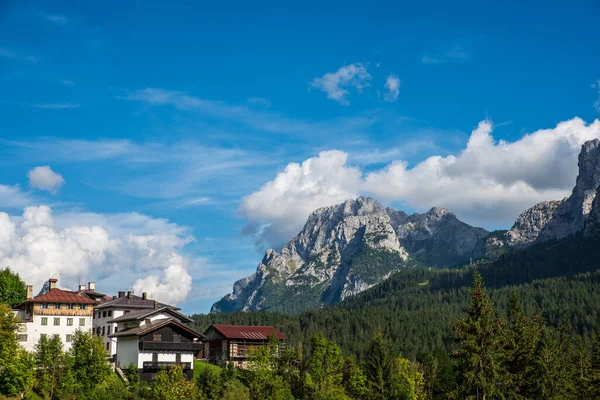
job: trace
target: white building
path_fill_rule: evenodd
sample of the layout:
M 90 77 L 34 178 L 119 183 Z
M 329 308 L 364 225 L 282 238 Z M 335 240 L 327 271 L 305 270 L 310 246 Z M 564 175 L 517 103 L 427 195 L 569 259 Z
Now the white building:
M 193 375 L 193 365 L 194 355 L 202 349 L 201 339 L 202 335 L 183 325 L 193 320 L 168 307 L 140 310 L 128 313 L 106 322 L 117 324 L 117 331 L 109 336 L 117 341 L 116 366 L 120 368 L 125 368 L 132 364 L 137 368 L 143 380 L 152 380 L 156 373 L 162 368 L 167 368 L 174 364 L 181 365 L 185 374 L 191 379 Z
M 174 310 L 180 310 L 178 308 L 154 301 L 147 298 L 147 294 L 144 292 L 141 297 L 137 296 L 130 292 L 118 292 L 118 295 L 109 300 L 97 305 L 94 309 L 93 320 L 93 332 L 97 335 L 102 337 L 109 356 L 114 357 L 117 352 L 117 348 L 116 339 L 109 336 L 117 330 L 117 322 L 110 322 L 114 319 L 128 313 L 143 310 L 154 310 L 156 308 L 168 307 Z
M 27 286 L 27 301 L 13 310 L 20 321 L 18 339 L 21 345 L 28 351 L 33 352 L 41 337 L 58 335 L 63 343 L 65 350 L 69 350 L 76 330 L 80 329 L 89 331 L 92 327 L 92 321 L 93 307 L 96 301 L 72 291 L 64 290 L 57 288 L 57 279 L 49 279 L 49 292 L 36 297 L 32 297 L 33 289 L 31 285 Z

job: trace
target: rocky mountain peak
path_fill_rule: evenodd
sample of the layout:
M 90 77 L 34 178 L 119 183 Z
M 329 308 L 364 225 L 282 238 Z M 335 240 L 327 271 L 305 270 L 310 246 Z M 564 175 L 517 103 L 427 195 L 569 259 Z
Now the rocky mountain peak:
M 290 293 L 315 306 L 333 303 L 367 289 L 402 268 L 410 267 L 422 262 L 434 265 L 452 265 L 468 257 L 476 241 L 488 232 L 480 228 L 474 228 L 458 220 L 452 212 L 442 207 L 434 207 L 424 214 L 411 214 L 383 207 L 378 201 L 370 197 L 358 197 L 333 206 L 319 208 L 310 214 L 302 230 L 278 253 L 271 249 L 267 250 L 255 273 L 237 282 L 232 292 L 213 306 L 213 312 L 223 312 L 237 310 L 262 310 L 277 307 L 283 293 Z M 409 245 L 412 250 L 407 251 Z
M 586 142 L 582 145 L 578 160 L 579 173 L 574 187 L 571 196 L 559 205 L 554 212 L 551 218 L 538 237 L 538 241 L 542 241 L 556 239 L 560 239 L 578 232 L 582 231 L 592 209 L 592 205 L 596 196 L 600 183 L 600 140 L 595 139 Z

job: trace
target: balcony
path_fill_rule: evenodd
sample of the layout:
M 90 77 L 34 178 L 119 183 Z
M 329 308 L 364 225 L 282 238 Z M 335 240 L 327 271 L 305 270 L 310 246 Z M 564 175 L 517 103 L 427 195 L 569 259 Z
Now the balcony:
M 184 371 L 191 369 L 191 363 L 187 362 L 143 362 L 143 371 L 157 371 L 161 369 L 168 369 L 176 365 L 180 365 Z
M 188 352 L 196 352 L 201 351 L 203 347 L 202 343 L 180 342 L 175 342 L 143 341 L 139 343 L 139 351 L 156 351 L 161 350 L 165 351 Z

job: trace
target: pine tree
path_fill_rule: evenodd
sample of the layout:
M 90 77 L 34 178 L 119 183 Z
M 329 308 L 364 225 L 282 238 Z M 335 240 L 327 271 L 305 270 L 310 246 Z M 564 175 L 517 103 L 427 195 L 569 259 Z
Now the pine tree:
M 600 329 L 595 333 L 592 349 L 590 364 L 590 382 L 591 392 L 592 398 L 600 398 Z
M 474 398 L 478 397 L 483 400 L 488 400 L 496 398 L 502 398 L 507 388 L 507 379 L 503 364 L 505 359 L 503 322 L 496 312 L 490 299 L 486 293 L 481 275 L 475 270 L 473 274 L 473 281 L 470 293 L 471 300 L 467 318 L 458 321 L 454 328 L 457 336 L 458 348 L 455 354 L 458 364 L 459 380 L 461 385 L 460 389 L 464 398 Z
M 531 398 L 543 400 L 566 399 L 573 398 L 576 391 L 574 374 L 575 375 L 572 357 L 572 345 L 564 327 L 559 331 L 549 328 L 544 329 L 535 356 L 535 366 L 532 373 L 528 378 L 531 388 Z
M 543 319 L 538 315 L 531 318 L 526 315 L 521 304 L 518 292 L 514 291 L 511 297 L 508 313 L 507 356 L 506 366 L 507 370 L 510 375 L 510 395 L 515 398 L 527 398 L 530 391 L 528 384 L 528 377 L 535 366 L 534 361 L 535 352 L 540 339 L 541 326 Z
M 390 371 L 390 360 L 388 356 L 389 350 L 386 346 L 381 330 L 377 330 L 373 336 L 369 348 L 368 355 L 365 367 L 365 371 L 367 378 L 369 393 L 370 398 L 374 400 L 382 400 L 386 398 L 387 383 L 389 379 Z

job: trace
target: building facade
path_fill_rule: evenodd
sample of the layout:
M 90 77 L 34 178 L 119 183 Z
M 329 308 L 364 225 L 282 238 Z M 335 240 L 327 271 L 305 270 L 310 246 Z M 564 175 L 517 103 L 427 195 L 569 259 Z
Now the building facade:
M 57 335 L 64 344 L 64 349 L 68 351 L 71 347 L 73 336 L 78 329 L 89 331 L 92 327 L 93 308 L 96 301 L 72 291 L 63 290 L 58 288 L 56 279 L 49 279 L 49 291 L 39 296 L 32 297 L 33 289 L 31 285 L 27 286 L 27 300 L 13 310 L 20 322 L 18 337 L 20 344 L 28 351 L 33 352 L 42 335 L 48 337 Z
M 210 363 L 218 365 L 225 365 L 229 363 L 233 364 L 236 368 L 246 368 L 250 349 L 268 344 L 270 336 L 274 336 L 279 342 L 279 351 L 283 349 L 284 343 L 288 338 L 272 326 L 249 326 L 227 325 L 214 324 L 205 330 L 204 337 L 203 359 Z
M 130 312 L 108 321 L 117 325 L 116 331 L 109 336 L 117 341 L 116 368 L 125 368 L 132 364 L 137 368 L 143 380 L 151 381 L 161 368 L 168 368 L 175 364 L 180 365 L 190 380 L 193 376 L 193 368 L 194 354 L 202 348 L 201 340 L 203 336 L 184 325 L 192 321 L 189 318 L 168 307 L 162 307 L 154 309 Z
M 179 310 L 179 308 L 154 301 L 147 298 L 147 294 L 144 292 L 141 297 L 135 295 L 131 292 L 126 292 L 120 291 L 118 295 L 101 302 L 94 307 L 93 320 L 93 332 L 97 335 L 102 337 L 108 355 L 114 359 L 117 352 L 117 340 L 109 335 L 117 331 L 117 323 L 111 321 L 128 313 L 144 310 L 152 310 L 158 308 L 167 307 L 174 310 Z

